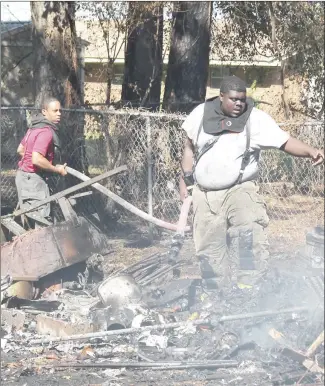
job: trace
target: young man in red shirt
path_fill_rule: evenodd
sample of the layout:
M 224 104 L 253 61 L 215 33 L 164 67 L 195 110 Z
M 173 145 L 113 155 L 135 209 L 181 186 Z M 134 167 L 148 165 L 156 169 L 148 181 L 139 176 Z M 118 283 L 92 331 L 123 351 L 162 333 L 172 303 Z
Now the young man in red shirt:
M 21 158 L 18 164 L 18 170 L 16 176 L 16 184 L 20 207 L 25 208 L 33 204 L 37 201 L 41 201 L 50 196 L 48 181 L 49 176 L 54 173 L 65 176 L 67 173 L 65 168 L 67 164 L 61 165 L 53 165 L 54 157 L 59 151 L 60 146 L 57 132 L 58 129 L 56 125 L 60 122 L 61 114 L 61 107 L 60 103 L 56 98 L 48 97 L 43 101 L 41 114 L 38 114 L 32 118 L 32 124 L 19 145 L 17 151 Z M 50 215 L 50 203 L 35 210 L 36 213 L 48 219 Z

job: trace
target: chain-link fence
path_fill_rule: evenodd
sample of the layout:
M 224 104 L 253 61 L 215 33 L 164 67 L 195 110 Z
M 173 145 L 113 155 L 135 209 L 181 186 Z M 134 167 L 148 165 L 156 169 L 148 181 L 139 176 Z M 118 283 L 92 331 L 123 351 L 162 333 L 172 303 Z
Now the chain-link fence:
M 137 207 L 159 218 L 173 222 L 177 221 L 180 205 L 178 190 L 180 163 L 184 140 L 184 134 L 180 127 L 185 116 L 137 111 L 64 109 L 62 113 L 60 128 L 64 162 L 73 167 L 93 176 L 123 164 L 128 165 L 128 173 L 114 177 L 105 183 L 109 188 Z M 262 153 L 259 181 L 261 193 L 267 204 L 270 220 L 269 233 L 272 239 L 282 240 L 290 245 L 304 241 L 305 232 L 316 225 L 323 224 L 324 210 L 324 166 L 313 167 L 309 159 L 295 158 L 277 150 L 269 150 Z M 25 132 L 32 110 L 28 108 L 1 108 L 1 209 L 11 210 L 18 204 L 14 180 L 18 159 L 16 152 L 19 143 Z M 324 139 L 323 122 L 279 124 L 294 136 L 315 147 L 323 148 Z M 80 201 L 82 206 L 93 206 L 99 201 L 109 202 L 100 194 L 95 193 Z

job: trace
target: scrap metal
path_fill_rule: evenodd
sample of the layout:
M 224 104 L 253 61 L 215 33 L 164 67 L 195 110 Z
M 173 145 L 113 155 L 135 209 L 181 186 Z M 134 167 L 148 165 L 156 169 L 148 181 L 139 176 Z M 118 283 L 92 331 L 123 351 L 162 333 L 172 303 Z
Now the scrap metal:
M 1 246 L 1 272 L 5 272 L 11 275 L 15 279 L 30 281 L 36 281 L 45 276 L 58 270 L 72 265 L 79 262 L 84 261 L 94 253 L 98 253 L 103 254 L 108 253 L 111 247 L 106 237 L 102 234 L 86 219 L 82 217 L 78 217 L 78 222 L 77 226 L 73 221 L 66 221 L 50 226 L 31 231 Z

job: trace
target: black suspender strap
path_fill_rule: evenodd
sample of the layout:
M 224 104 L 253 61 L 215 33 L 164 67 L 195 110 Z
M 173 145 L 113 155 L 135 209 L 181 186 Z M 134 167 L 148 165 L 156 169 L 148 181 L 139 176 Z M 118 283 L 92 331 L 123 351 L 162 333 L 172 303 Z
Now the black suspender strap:
M 198 147 L 198 142 L 199 136 L 202 130 L 203 126 L 203 116 L 202 118 L 197 135 L 196 140 L 195 146 L 194 165 L 194 169 L 200 159 L 207 151 L 213 147 L 215 143 L 219 140 L 220 136 L 224 133 L 221 133 L 218 135 L 212 138 L 204 144 L 201 150 L 199 152 Z
M 250 117 L 249 117 L 246 124 L 246 147 L 245 151 L 243 155 L 239 176 L 236 183 L 239 184 L 242 182 L 243 175 L 246 167 L 248 166 L 250 159 L 250 140 L 251 134 L 250 121 Z
M 250 161 L 250 144 L 251 136 L 250 117 L 249 117 L 245 126 L 246 132 L 246 147 L 243 156 L 238 178 L 235 184 L 241 184 L 244 172 Z M 203 127 L 203 117 L 197 134 L 195 146 L 194 169 L 198 163 L 201 157 L 210 149 L 211 149 L 220 138 L 222 134 L 227 133 L 226 131 L 221 133 L 215 137 L 210 139 L 209 141 L 205 143 L 200 151 L 198 149 L 198 139 Z

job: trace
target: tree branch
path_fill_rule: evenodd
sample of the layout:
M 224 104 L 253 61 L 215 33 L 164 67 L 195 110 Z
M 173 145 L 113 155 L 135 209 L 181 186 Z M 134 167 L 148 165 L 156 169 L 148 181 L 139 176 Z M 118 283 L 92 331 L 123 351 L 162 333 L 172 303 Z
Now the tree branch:
M 13 71 L 16 68 L 26 59 L 34 52 L 32 51 L 31 51 L 16 62 L 13 66 L 14 67 L 9 68 L 5 74 L 3 75 L 3 79 L 9 75 L 9 72 Z

